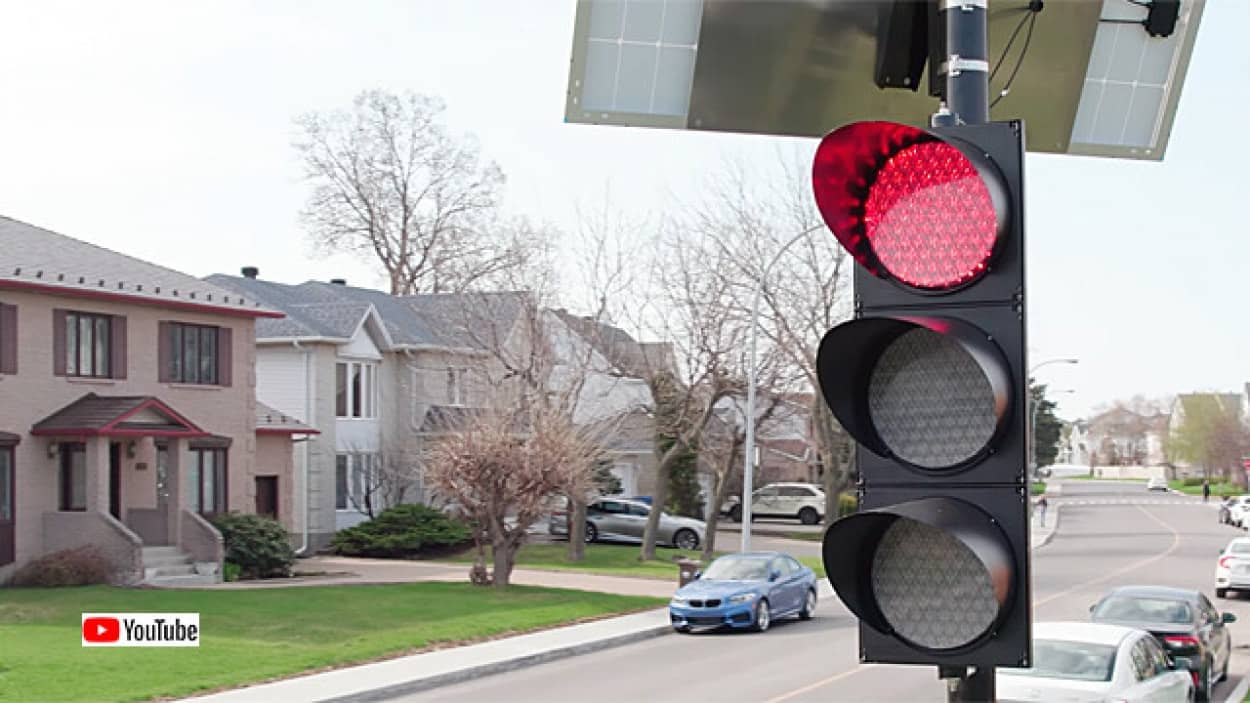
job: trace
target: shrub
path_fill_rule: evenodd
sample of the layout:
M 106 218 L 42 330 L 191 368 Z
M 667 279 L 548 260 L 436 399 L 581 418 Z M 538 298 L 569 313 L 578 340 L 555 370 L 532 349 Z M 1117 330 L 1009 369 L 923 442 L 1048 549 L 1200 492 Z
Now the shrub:
M 1203 477 L 1187 477 L 1182 479 L 1182 486 L 1200 486 L 1203 482 Z
M 223 535 L 225 550 L 225 560 L 238 566 L 240 578 L 265 578 L 290 576 L 291 567 L 295 560 L 295 554 L 289 543 L 287 533 L 280 523 L 270 518 L 252 514 L 232 513 L 216 516 L 212 522 Z
M 409 558 L 445 552 L 466 544 L 471 538 L 471 530 L 464 522 L 425 505 L 405 504 L 386 509 L 371 520 L 337 532 L 331 544 L 336 552 L 343 555 L 394 558 Z
M 856 495 L 851 493 L 843 493 L 838 496 L 838 517 L 840 518 L 857 512 L 858 506 L 858 500 Z
M 240 565 L 226 561 L 223 566 L 223 580 L 226 582 L 232 582 L 238 580 L 242 571 Z
M 9 582 L 11 586 L 49 587 L 77 586 L 108 583 L 113 573 L 113 566 L 97 547 L 89 545 L 81 547 L 53 552 L 29 562 L 16 572 Z

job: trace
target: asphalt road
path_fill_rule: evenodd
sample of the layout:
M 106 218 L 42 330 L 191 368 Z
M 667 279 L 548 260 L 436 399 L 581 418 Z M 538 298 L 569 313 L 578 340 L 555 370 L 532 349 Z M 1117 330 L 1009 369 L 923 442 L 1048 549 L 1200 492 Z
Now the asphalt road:
M 943 701 L 946 693 L 933 668 L 860 664 L 857 659 L 857 624 L 835 597 L 822 602 L 814 621 L 778 623 L 766 634 L 716 632 L 683 636 L 673 635 L 432 691 L 404 699 L 411 701 L 534 701 L 543 703 L 594 700 L 764 701 L 768 703 L 850 701 Z M 1145 583 L 1200 588 L 1211 596 L 1214 560 L 1228 538 L 1241 533 L 1217 524 L 1215 508 L 1197 500 L 1146 492 L 1141 483 L 1067 481 L 1056 504 L 1062 505 L 1059 529 L 1053 540 L 1033 553 L 1033 596 L 1035 620 L 1086 620 L 1089 606 L 1111 586 Z M 1224 700 L 1250 668 L 1250 595 L 1214 603 L 1238 615 L 1240 622 L 1230 625 L 1234 646 L 1243 645 L 1234 655 L 1229 681 L 1217 686 L 1215 700 Z

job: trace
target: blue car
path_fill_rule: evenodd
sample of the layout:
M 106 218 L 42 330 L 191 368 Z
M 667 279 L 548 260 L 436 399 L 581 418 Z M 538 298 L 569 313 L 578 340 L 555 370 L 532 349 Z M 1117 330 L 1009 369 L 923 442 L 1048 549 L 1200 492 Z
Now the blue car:
M 776 552 L 725 555 L 714 561 L 695 580 L 677 590 L 670 603 L 670 616 L 673 627 L 679 632 L 688 632 L 695 628 L 723 627 L 749 628 L 763 632 L 778 618 L 795 615 L 804 620 L 812 618 L 817 602 L 816 573 L 790 556 Z

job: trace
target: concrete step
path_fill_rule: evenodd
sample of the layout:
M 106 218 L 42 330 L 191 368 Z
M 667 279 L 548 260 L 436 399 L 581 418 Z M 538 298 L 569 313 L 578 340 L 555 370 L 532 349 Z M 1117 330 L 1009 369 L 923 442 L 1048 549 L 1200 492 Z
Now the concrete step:
M 181 553 L 177 546 L 169 545 L 157 545 L 155 546 L 146 546 L 142 547 L 142 550 L 145 555 L 151 554 L 156 555 L 180 554 Z
M 184 564 L 145 568 L 145 572 L 149 580 L 162 578 L 179 576 L 196 575 L 195 567 L 189 563 Z
M 181 554 L 166 556 L 153 557 L 145 554 L 143 558 L 143 564 L 145 568 L 154 568 L 176 566 L 190 564 L 191 560 L 188 556 Z

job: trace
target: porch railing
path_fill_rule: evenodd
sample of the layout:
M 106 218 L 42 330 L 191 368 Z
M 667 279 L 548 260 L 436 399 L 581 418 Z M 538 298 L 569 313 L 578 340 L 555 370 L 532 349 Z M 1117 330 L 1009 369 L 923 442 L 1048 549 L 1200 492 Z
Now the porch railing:
M 87 546 L 97 546 L 114 566 L 114 584 L 129 585 L 140 582 L 143 577 L 142 541 L 138 535 L 108 513 L 96 512 L 57 512 L 43 513 L 43 540 L 45 553 Z
M 192 559 L 201 574 L 204 568 L 215 566 L 215 573 L 220 577 L 224 556 L 224 543 L 221 533 L 210 523 L 196 512 L 185 510 L 181 511 L 181 541 L 178 547 Z

